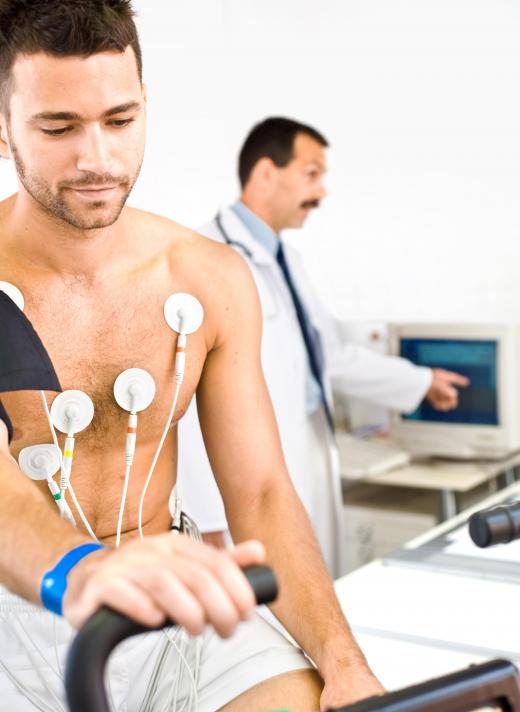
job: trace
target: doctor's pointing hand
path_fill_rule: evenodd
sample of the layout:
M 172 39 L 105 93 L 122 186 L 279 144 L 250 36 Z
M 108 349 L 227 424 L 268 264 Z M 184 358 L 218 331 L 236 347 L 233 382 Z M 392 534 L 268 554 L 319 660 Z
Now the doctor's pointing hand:
M 470 386 L 470 380 L 466 377 L 451 371 L 435 367 L 432 371 L 432 382 L 430 387 L 426 394 L 426 398 L 431 404 L 435 408 L 440 411 L 447 411 L 455 409 L 458 405 L 459 399 L 459 395 L 458 388 L 464 388 Z

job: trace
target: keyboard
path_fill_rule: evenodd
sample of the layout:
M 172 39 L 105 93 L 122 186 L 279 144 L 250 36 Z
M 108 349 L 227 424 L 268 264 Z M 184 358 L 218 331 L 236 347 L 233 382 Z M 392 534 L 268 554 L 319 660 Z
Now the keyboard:
M 348 479 L 354 479 L 372 475 L 377 475 L 407 465 L 411 459 L 410 453 L 393 444 L 376 440 L 370 440 L 362 439 L 346 433 L 337 433 L 337 440 L 340 451 L 341 469 L 342 475 Z

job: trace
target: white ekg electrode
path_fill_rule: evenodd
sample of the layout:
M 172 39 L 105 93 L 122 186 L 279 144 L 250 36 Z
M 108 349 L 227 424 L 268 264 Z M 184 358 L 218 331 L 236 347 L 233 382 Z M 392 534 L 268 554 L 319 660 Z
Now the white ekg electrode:
M 18 307 L 23 313 L 24 310 L 24 298 L 21 292 L 17 287 L 10 283 L 5 281 L 0 281 L 0 291 L 5 293 Z
M 88 427 L 94 417 L 94 405 L 88 395 L 78 390 L 67 390 L 56 396 L 51 405 L 50 414 L 54 427 L 67 436 L 65 442 L 63 454 L 61 484 L 62 496 L 67 489 L 70 481 L 75 441 L 74 435 Z
M 46 479 L 52 495 L 64 519 L 74 524 L 73 516 L 67 503 L 62 495 L 58 486 L 52 478 L 60 470 L 62 463 L 62 457 L 59 448 L 52 444 L 41 444 L 27 447 L 22 449 L 19 454 L 18 459 L 20 468 L 30 479 L 38 481 Z
M 170 295 L 167 299 L 164 306 L 164 315 L 167 323 L 171 329 L 180 334 L 187 335 L 193 333 L 199 329 L 204 319 L 204 311 L 202 306 L 198 300 L 193 296 L 183 292 Z
M 81 391 L 77 390 L 66 390 L 57 395 L 53 401 L 50 410 L 52 421 L 55 427 L 61 432 L 71 436 L 85 429 L 92 421 L 94 414 L 94 406 L 92 401 L 88 395 Z
M 125 461 L 128 466 L 132 464 L 135 451 L 137 424 L 137 413 L 147 408 L 154 399 L 156 390 L 155 382 L 152 376 L 143 369 L 133 368 L 124 371 L 117 378 L 114 384 L 114 396 L 116 401 L 121 408 L 129 412 L 125 451 Z
M 167 323 L 173 331 L 179 334 L 176 345 L 175 366 L 175 378 L 178 385 L 182 384 L 184 377 L 186 354 L 186 345 L 187 341 L 186 336 L 193 333 L 199 329 L 204 319 L 204 311 L 202 306 L 198 300 L 190 294 L 184 293 L 174 293 L 167 298 L 164 307 L 164 315 Z
M 119 406 L 124 410 L 129 412 L 126 438 L 125 443 L 125 476 L 122 496 L 120 506 L 116 534 L 116 547 L 120 546 L 121 533 L 130 477 L 130 473 L 135 451 L 136 443 L 138 418 L 137 413 L 147 408 L 152 402 L 155 396 L 156 388 L 154 378 L 143 369 L 135 368 L 124 370 L 117 378 L 114 384 L 114 397 Z
M 20 451 L 18 458 L 19 465 L 23 472 L 32 480 L 44 480 L 55 475 L 60 469 L 62 460 L 61 453 L 54 444 L 43 444 L 39 445 L 35 445 L 24 448 Z
M 121 373 L 117 378 L 114 384 L 114 396 L 117 403 L 122 409 L 132 413 L 137 413 L 147 408 L 153 400 L 156 390 L 154 379 L 149 373 L 142 369 L 136 368 L 130 368 Z
M 140 537 L 144 536 L 142 526 L 144 500 L 157 462 L 174 416 L 185 372 L 187 336 L 197 331 L 203 323 L 204 311 L 200 302 L 191 294 L 179 292 L 169 296 L 164 305 L 164 317 L 169 327 L 178 334 L 175 352 L 175 389 L 171 408 L 158 446 L 144 484 L 138 507 L 138 529 Z

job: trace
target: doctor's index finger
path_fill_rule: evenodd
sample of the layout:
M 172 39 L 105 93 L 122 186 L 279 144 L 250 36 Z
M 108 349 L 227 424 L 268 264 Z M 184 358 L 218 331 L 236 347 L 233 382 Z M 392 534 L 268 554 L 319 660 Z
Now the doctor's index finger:
M 451 384 L 456 385 L 462 387 L 466 387 L 470 385 L 471 380 L 467 377 L 455 372 L 447 371 L 446 374 L 449 379 Z

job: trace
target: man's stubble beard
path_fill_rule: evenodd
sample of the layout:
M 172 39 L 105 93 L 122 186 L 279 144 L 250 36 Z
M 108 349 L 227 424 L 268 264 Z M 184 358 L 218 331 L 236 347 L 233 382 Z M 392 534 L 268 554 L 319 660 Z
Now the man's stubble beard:
M 118 219 L 141 170 L 142 160 L 139 165 L 135 175 L 131 180 L 127 178 L 121 185 L 125 190 L 117 206 L 112 209 L 109 216 L 102 218 L 84 218 L 79 216 L 71 209 L 62 195 L 64 188 L 59 189 L 58 195 L 55 195 L 45 181 L 35 176 L 29 174 L 18 149 L 11 136 L 9 136 L 10 148 L 17 174 L 21 183 L 26 191 L 40 206 L 46 213 L 59 222 L 64 222 L 77 229 L 86 230 L 105 228 L 114 224 Z M 99 209 L 105 205 L 105 201 L 97 201 L 88 206 L 92 209 Z M 102 184 L 98 176 L 92 176 L 91 184 Z M 81 182 L 82 187 L 88 186 L 88 179 Z

